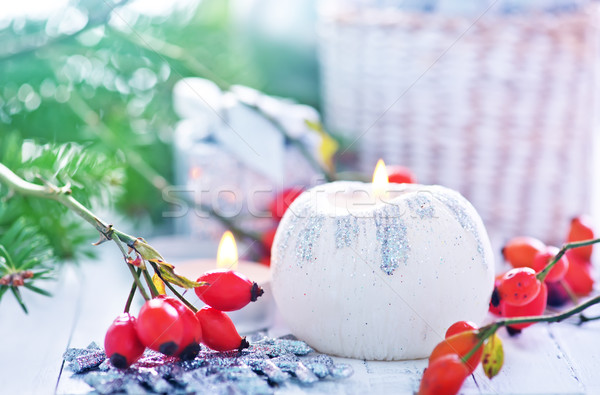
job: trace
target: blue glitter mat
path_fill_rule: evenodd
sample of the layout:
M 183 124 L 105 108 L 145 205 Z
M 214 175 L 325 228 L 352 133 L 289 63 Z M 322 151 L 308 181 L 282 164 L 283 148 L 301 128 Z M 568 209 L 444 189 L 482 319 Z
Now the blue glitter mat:
M 100 394 L 120 393 L 164 393 L 187 394 L 195 392 L 217 394 L 272 394 L 280 385 L 314 386 L 321 380 L 341 379 L 349 377 L 353 374 L 352 368 L 345 364 L 335 364 L 332 358 L 323 354 L 317 354 L 305 343 L 290 337 L 285 337 L 276 339 L 257 334 L 246 339 L 252 344 L 249 348 L 241 351 L 223 352 L 216 352 L 204 347 L 193 361 L 182 361 L 147 349 L 142 358 L 128 369 L 120 370 L 111 366 L 103 350 L 94 343 L 84 349 L 70 348 L 64 353 L 64 359 L 70 369 L 75 373 L 73 377 L 80 378 Z

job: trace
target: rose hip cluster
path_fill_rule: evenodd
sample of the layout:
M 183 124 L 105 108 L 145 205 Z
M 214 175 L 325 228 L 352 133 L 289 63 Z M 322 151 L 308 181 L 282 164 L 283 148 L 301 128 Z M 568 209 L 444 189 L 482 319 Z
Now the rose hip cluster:
M 112 365 L 118 368 L 125 369 L 138 360 L 147 347 L 168 356 L 178 357 L 184 360 L 194 359 L 199 353 L 201 343 L 216 351 L 226 351 L 246 348 L 250 345 L 237 331 L 232 321 L 224 311 L 239 310 L 262 295 L 264 290 L 241 273 L 224 270 L 215 270 L 203 274 L 196 282 L 205 284 L 194 289 L 197 295 L 207 306 L 195 312 L 178 299 L 164 295 L 148 300 L 140 310 L 137 318 L 126 312 L 116 318 L 105 334 L 105 351 Z
M 539 240 L 529 237 L 518 237 L 509 241 L 502 251 L 505 258 L 514 268 L 497 277 L 490 307 L 491 312 L 504 318 L 480 328 L 468 321 L 458 321 L 446 331 L 445 339 L 436 346 L 430 355 L 428 368 L 424 371 L 419 390 L 418 395 L 441 394 L 452 395 L 458 393 L 464 381 L 481 363 L 487 377 L 492 378 L 498 373 L 503 363 L 502 343 L 495 333 L 500 328 L 505 326 L 511 335 L 539 321 L 556 322 L 580 312 L 581 304 L 565 312 L 551 316 L 543 316 L 547 304 L 562 305 L 569 299 L 569 294 L 573 297 L 589 295 L 593 289 L 594 282 L 591 273 L 592 244 L 597 242 L 589 219 L 583 216 L 572 219 L 567 239 L 566 252 L 555 247 L 547 246 Z M 598 299 L 589 305 L 600 303 Z
M 591 272 L 592 268 L 591 261 L 592 245 L 569 249 L 552 267 L 549 271 L 543 271 L 546 267 L 557 255 L 559 251 L 558 247 L 547 246 L 539 240 L 531 237 L 517 237 L 510 240 L 501 251 L 505 259 L 514 268 L 496 277 L 495 284 L 495 290 L 490 303 L 490 311 L 496 315 L 506 317 L 536 316 L 544 313 L 547 304 L 559 306 L 565 303 L 569 298 L 569 294 L 574 297 L 588 295 L 593 290 L 594 281 Z M 567 239 L 568 243 L 594 239 L 594 232 L 587 217 L 583 216 L 572 219 Z M 507 327 L 511 333 L 517 333 L 533 323 L 525 323 Z

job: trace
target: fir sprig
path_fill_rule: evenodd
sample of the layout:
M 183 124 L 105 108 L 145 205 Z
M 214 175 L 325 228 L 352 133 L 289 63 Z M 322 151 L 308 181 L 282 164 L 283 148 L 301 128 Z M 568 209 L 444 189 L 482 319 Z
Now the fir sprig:
M 83 256 L 93 256 L 89 241 L 95 237 L 95 232 L 80 221 L 72 211 L 51 201 L 12 195 L 8 188 L 0 184 L 0 299 L 10 290 L 25 312 L 27 311 L 21 292 L 25 289 L 48 297 L 48 292 L 36 284 L 40 281 L 52 279 L 56 264 L 65 260 L 76 261 Z M 119 191 L 123 176 L 123 161 L 116 157 L 109 157 L 77 144 L 39 144 L 30 140 L 22 140 L 18 134 L 13 133 L 4 137 L 0 150 L 0 162 L 10 165 L 23 179 L 51 184 L 69 185 L 73 195 L 90 206 L 101 205 L 105 207 Z

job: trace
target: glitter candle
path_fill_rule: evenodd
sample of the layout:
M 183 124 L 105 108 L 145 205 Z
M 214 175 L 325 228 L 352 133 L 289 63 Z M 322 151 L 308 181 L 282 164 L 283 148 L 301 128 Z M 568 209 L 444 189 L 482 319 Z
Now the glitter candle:
M 482 221 L 470 203 L 458 193 L 444 187 L 407 184 L 391 184 L 381 187 L 359 182 L 335 182 L 311 188 L 296 199 L 285 214 L 276 233 L 272 254 L 272 286 L 276 304 L 293 334 L 321 352 L 347 357 L 376 360 L 394 360 L 426 357 L 437 343 L 443 339 L 446 329 L 457 320 L 470 320 L 479 323 L 485 316 L 493 287 L 494 267 L 491 246 Z

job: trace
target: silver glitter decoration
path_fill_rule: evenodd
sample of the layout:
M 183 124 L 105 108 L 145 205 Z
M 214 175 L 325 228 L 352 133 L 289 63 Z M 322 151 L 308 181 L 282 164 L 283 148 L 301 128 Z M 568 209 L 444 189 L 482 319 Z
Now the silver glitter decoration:
M 472 217 L 464 210 L 463 205 L 459 203 L 457 199 L 446 193 L 445 194 L 436 194 L 437 199 L 441 201 L 453 214 L 463 229 L 472 234 L 475 238 L 477 245 L 477 250 L 480 256 L 484 257 L 484 251 L 480 235 L 479 234 L 478 229 Z M 484 259 L 484 264 L 488 264 Z
M 324 216 L 310 216 L 306 222 L 305 228 L 300 231 L 298 235 L 298 239 L 296 243 L 296 257 L 299 264 L 303 262 L 311 262 L 313 259 L 313 249 L 316 242 L 320 236 L 321 229 L 324 221 Z
M 279 230 L 281 235 L 279 240 L 280 240 L 278 247 L 278 252 L 280 255 L 284 253 L 285 250 L 287 250 L 291 237 L 300 219 L 306 217 L 304 216 L 310 215 L 307 207 L 301 206 L 301 210 L 298 215 L 290 216 L 288 221 L 288 225 L 284 227 L 280 226 L 283 230 Z
M 103 350 L 94 343 L 91 343 L 86 349 L 70 348 L 64 353 L 63 358 L 66 362 L 69 362 L 68 368 L 77 374 L 100 366 L 106 359 L 106 355 Z
M 350 247 L 352 245 L 353 241 L 359 234 L 358 218 L 354 216 L 345 216 L 337 219 L 336 229 L 335 236 L 336 248 L 339 249 L 346 247 Z
M 392 275 L 401 263 L 407 264 L 410 249 L 407 237 L 407 231 L 404 223 L 401 218 L 403 214 L 398 206 L 394 205 L 387 205 L 383 208 L 375 212 L 376 236 L 380 244 L 381 248 L 382 261 L 380 265 L 381 270 L 388 275 Z
M 312 384 L 320 380 L 310 369 L 309 369 L 303 364 L 297 356 L 291 355 L 283 355 L 273 359 L 271 361 L 283 371 L 292 374 L 300 383 L 305 384 Z
M 430 198 L 426 193 L 421 192 L 416 194 L 416 196 L 411 198 L 407 200 L 408 205 L 412 212 L 419 216 L 422 219 L 429 218 L 433 218 L 435 215 L 435 209 Z
M 289 336 L 276 339 L 267 337 L 263 334 L 255 334 L 248 337 L 252 345 L 243 351 L 217 352 L 208 349 L 203 346 L 198 356 L 193 361 L 182 361 L 147 349 L 142 358 L 128 369 L 120 370 L 113 367 L 104 359 L 102 366 L 107 366 L 106 370 L 97 369 L 84 371 L 74 376 L 81 378 L 99 394 L 124 393 L 132 394 L 151 393 L 187 394 L 192 393 L 229 394 L 247 394 L 252 395 L 273 394 L 276 388 L 282 385 L 290 386 L 297 385 L 315 385 L 321 380 L 343 379 L 353 375 L 352 367 L 345 364 L 335 364 L 332 358 L 326 355 L 317 354 L 305 343 Z M 88 356 L 101 351 L 98 347 L 90 349 L 68 349 L 64 356 L 66 361 L 73 361 L 83 356 Z

